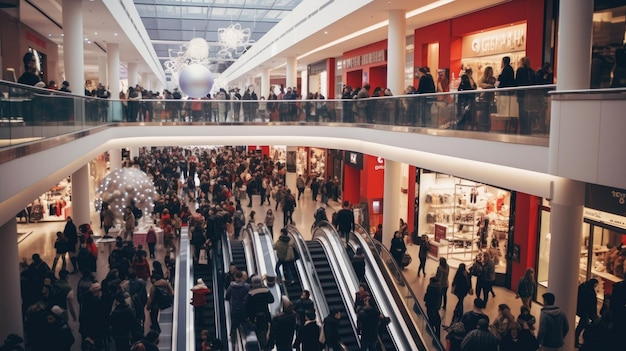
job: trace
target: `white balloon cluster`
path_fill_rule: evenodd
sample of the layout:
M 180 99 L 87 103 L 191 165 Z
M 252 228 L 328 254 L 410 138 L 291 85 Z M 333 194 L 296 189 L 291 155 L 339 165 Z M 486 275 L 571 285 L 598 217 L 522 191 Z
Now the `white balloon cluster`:
M 131 200 L 134 200 L 136 207 L 142 210 L 144 218 L 151 213 L 154 205 L 153 201 L 158 199 L 159 195 L 155 190 L 153 183 L 145 173 L 135 168 L 123 168 L 114 171 L 105 176 L 97 187 L 97 191 L 95 203 L 95 207 L 99 211 L 103 202 L 107 202 L 115 216 L 116 220 L 122 221 L 125 206 L 130 206 Z

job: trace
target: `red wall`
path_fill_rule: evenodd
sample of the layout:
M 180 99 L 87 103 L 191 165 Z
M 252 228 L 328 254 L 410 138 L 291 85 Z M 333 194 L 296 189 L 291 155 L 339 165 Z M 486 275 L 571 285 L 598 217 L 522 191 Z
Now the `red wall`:
M 414 204 L 415 196 L 415 187 L 416 167 L 409 165 L 408 174 L 407 200 L 408 202 L 407 207 L 407 211 L 406 215 L 407 221 L 406 221 L 410 232 L 412 232 L 415 227 L 414 219 L 415 203 Z
M 346 200 L 353 204 L 357 204 L 361 201 L 360 196 L 360 183 L 361 179 L 360 175 L 361 171 L 356 168 L 344 163 L 344 185 L 342 195 L 342 200 Z
M 386 73 L 387 71 L 386 66 L 388 62 L 378 62 L 367 65 L 352 67 L 348 69 L 344 68 L 342 80 L 354 88 L 361 87 L 366 83 L 370 83 L 372 90 L 377 86 L 386 87 L 387 83 Z M 343 53 L 342 59 L 346 59 L 365 54 L 381 50 L 387 50 L 387 40 L 377 42 L 349 51 Z M 368 77 L 367 82 L 363 81 L 363 73 L 367 73 Z M 355 71 L 360 71 L 358 78 L 354 72 Z M 377 70 L 371 71 L 375 67 L 380 67 Z M 379 69 L 383 66 L 384 73 Z
M 384 160 L 382 164 L 378 162 L 378 157 L 364 154 L 363 157 L 363 169 L 361 172 L 361 186 L 360 193 L 362 202 L 367 202 L 369 207 L 370 218 L 370 227 L 376 227 L 378 224 L 382 224 L 383 219 L 382 208 L 380 214 L 373 214 L 372 201 L 383 199 L 384 195 L 384 167 L 380 167 L 384 164 Z
M 440 50 L 439 63 L 439 68 L 450 68 L 451 73 L 460 71 L 461 45 L 461 38 L 466 35 L 489 29 L 506 26 L 527 21 L 527 41 L 526 55 L 530 58 L 532 67 L 536 68 L 541 66 L 543 59 L 542 49 L 543 45 L 544 0 L 513 0 L 506 3 L 456 18 L 414 30 L 415 43 L 414 60 L 416 67 L 424 66 L 426 62 L 426 53 L 425 49 L 427 44 L 438 42 Z
M 537 231 L 539 213 L 541 198 L 523 193 L 517 191 L 515 206 L 514 243 L 520 246 L 520 262 L 512 262 L 511 289 L 515 291 L 519 280 L 524 274 L 527 268 L 535 267 L 537 256 Z

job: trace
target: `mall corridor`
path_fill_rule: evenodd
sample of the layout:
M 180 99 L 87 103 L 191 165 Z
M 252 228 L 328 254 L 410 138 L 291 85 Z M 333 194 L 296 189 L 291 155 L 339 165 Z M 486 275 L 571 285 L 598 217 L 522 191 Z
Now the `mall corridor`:
M 51 266 L 55 256 L 54 243 L 57 231 L 62 231 L 65 224 L 64 220 L 59 222 L 18 223 L 19 241 L 19 256 L 30 263 L 32 254 L 37 253 Z M 427 277 L 417 277 L 418 257 L 419 245 L 409 245 L 406 250 L 413 258 L 412 262 L 404 271 L 405 278 L 422 304 L 428 281 L 428 277 L 434 276 L 438 262 L 430 256 L 426 265 Z M 310 229 L 313 222 L 313 215 L 316 209 L 323 205 L 320 201 L 314 202 L 311 197 L 311 190 L 307 187 L 303 196 L 297 203 L 296 210 L 293 217 L 297 227 L 306 240 L 312 238 Z M 495 297 L 490 299 L 484 312 L 492 319 L 497 316 L 498 305 L 504 303 L 509 305 L 513 314 L 517 317 L 522 300 L 515 298 L 515 293 L 505 288 L 499 287 L 494 287 Z M 98 269 L 95 276 L 98 281 L 102 281 L 108 272 L 108 259 L 109 249 L 107 245 L 100 243 L 98 247 Z M 257 222 L 261 222 L 270 206 L 273 210 L 275 204 L 272 199 L 272 206 L 265 205 L 261 207 L 259 195 L 254 195 L 253 200 L 253 206 L 250 208 L 243 206 L 246 217 L 252 210 L 256 212 Z M 456 299 L 449 288 L 448 294 L 449 304 L 448 310 L 440 310 L 442 324 L 450 324 Z M 76 340 L 71 351 L 80 351 L 80 335 L 78 331 L 78 323 L 69 319 Z M 96 236 L 102 236 L 104 231 L 98 227 L 99 219 L 97 214 L 92 213 L 92 227 Z M 326 208 L 329 219 L 333 212 L 340 210 L 340 203 L 330 200 Z M 156 259 L 162 262 L 166 252 L 162 245 L 157 245 Z M 468 296 L 464 301 L 464 311 L 468 311 L 472 308 L 474 296 Z M 69 277 L 71 286 L 75 288 L 80 278 L 80 274 L 76 274 Z M 534 302 L 531 313 L 538 319 L 541 306 Z M 283 215 L 279 208 L 276 214 L 277 228 L 282 221 Z M 456 271 L 456 267 L 451 266 L 450 277 L 451 281 Z M 446 333 L 442 331 L 442 342 L 445 346 L 445 337 Z M 162 350 L 167 349 L 163 340 L 160 345 Z M 148 319 L 145 324 L 147 332 L 149 325 Z M 72 267 L 68 259 L 68 270 Z M 57 264 L 57 275 L 61 265 Z M 162 340 L 168 337 L 164 332 Z M 149 259 L 151 264 L 154 259 Z

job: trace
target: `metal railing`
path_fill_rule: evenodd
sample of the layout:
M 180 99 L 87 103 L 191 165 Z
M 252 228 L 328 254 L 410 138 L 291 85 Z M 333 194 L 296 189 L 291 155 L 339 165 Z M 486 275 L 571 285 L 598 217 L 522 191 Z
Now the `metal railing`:
M 272 123 L 307 125 L 342 123 L 358 126 L 369 125 L 436 130 L 458 130 L 497 134 L 524 134 L 542 137 L 549 136 L 550 106 L 550 91 L 554 89 L 553 85 L 448 92 L 431 94 L 387 96 L 348 100 L 245 100 L 241 101 L 225 100 L 134 100 L 100 99 L 27 86 L 0 80 L 0 146 L 11 146 L 121 122 L 151 124 L 158 123 L 263 124 Z

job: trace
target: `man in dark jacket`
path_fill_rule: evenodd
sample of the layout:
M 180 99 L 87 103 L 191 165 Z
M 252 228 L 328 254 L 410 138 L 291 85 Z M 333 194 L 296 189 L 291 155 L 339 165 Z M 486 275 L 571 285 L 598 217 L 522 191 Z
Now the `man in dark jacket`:
M 300 326 L 304 325 L 305 321 L 305 315 L 306 311 L 314 311 L 315 309 L 314 302 L 310 298 L 310 292 L 307 290 L 303 290 L 301 294 L 300 299 L 294 303 L 294 308 L 298 316 L 298 325 Z
M 498 341 L 496 337 L 488 330 L 488 321 L 484 319 L 479 319 L 477 323 L 477 328 L 472 330 L 466 335 L 461 343 L 461 351 L 498 351 Z
M 246 312 L 249 319 L 254 325 L 258 340 L 261 347 L 265 348 L 267 344 L 267 338 L 268 324 L 271 320 L 271 316 L 268 305 L 274 302 L 274 297 L 270 290 L 263 284 L 263 279 L 259 276 L 252 277 L 252 281 L 250 289 L 244 300 Z
M 246 318 L 246 312 L 244 300 L 248 293 L 249 287 L 247 283 L 243 279 L 243 274 L 238 270 L 235 274 L 235 281 L 231 282 L 225 293 L 225 300 L 230 302 L 231 336 L 235 335 L 237 329 Z
M 354 223 L 355 223 L 353 211 L 350 208 L 350 204 L 347 200 L 343 202 L 342 209 L 338 211 L 336 221 L 336 225 L 339 232 L 341 236 L 345 238 L 346 244 L 347 245 L 349 238 L 350 232 L 354 230 Z
M 510 56 L 506 56 L 502 58 L 501 69 L 502 67 L 501 73 L 498 77 L 499 84 L 498 86 L 499 88 L 514 87 L 515 85 L 515 75 L 514 70 L 510 63 Z
M 284 217 L 283 224 L 286 227 L 288 223 L 294 224 L 294 222 L 292 216 L 294 211 L 296 207 L 296 201 L 294 195 L 292 194 L 290 189 L 287 189 L 287 191 L 285 195 L 283 200 L 282 207 L 284 213 Z
M 330 312 L 328 316 L 324 319 L 323 324 L 323 328 L 326 346 L 332 351 L 338 351 L 342 350 L 340 343 L 339 324 L 341 316 L 341 313 L 339 309 L 334 308 Z
M 577 314 L 580 318 L 579 322 L 575 330 L 575 344 L 578 349 L 580 346 L 579 339 L 580 335 L 590 323 L 597 318 L 597 296 L 595 290 L 598 284 L 598 280 L 594 278 L 590 279 L 590 280 L 579 285 L 578 289 L 577 306 Z
M 359 313 L 357 319 L 357 325 L 359 333 L 361 336 L 361 350 L 366 351 L 374 351 L 377 349 L 378 339 L 378 331 L 380 319 L 380 313 L 374 305 L 370 297 L 365 300 L 365 306 Z
M 110 315 L 109 321 L 110 327 L 110 334 L 115 343 L 115 350 L 128 350 L 131 343 L 132 332 L 135 326 L 135 316 L 129 305 L 126 303 L 124 294 L 119 293 L 115 297 L 114 308 Z
M 322 348 L 319 342 L 320 328 L 317 324 L 315 320 L 316 316 L 314 311 L 308 311 L 305 316 L 306 321 L 304 325 L 299 328 L 296 338 L 292 347 L 298 349 L 302 351 L 318 351 Z M 298 347 L 302 344 L 302 348 Z
M 356 251 L 355 255 L 352 257 L 351 262 L 359 282 L 364 282 L 365 274 L 365 257 L 364 257 L 362 248 L 358 247 Z
M 79 331 L 83 339 L 91 338 L 97 349 L 101 349 L 103 344 L 104 339 L 107 333 L 108 325 L 109 312 L 102 298 L 102 292 L 100 283 L 92 283 L 89 289 L 89 294 L 84 297 L 80 310 L 79 319 Z
M 564 340 L 569 330 L 569 326 L 567 318 L 564 312 L 561 311 L 560 308 L 554 305 L 555 301 L 555 296 L 551 293 L 545 293 L 542 295 L 544 302 L 544 306 L 541 310 L 539 329 L 537 339 L 542 348 L 546 350 L 556 351 L 561 350 L 564 344 Z
M 287 297 L 283 296 L 281 300 L 282 302 L 282 312 L 273 317 L 270 332 L 268 344 L 271 347 L 275 345 L 277 351 L 292 351 L 292 343 L 296 326 L 296 314 L 294 311 L 294 307 Z

